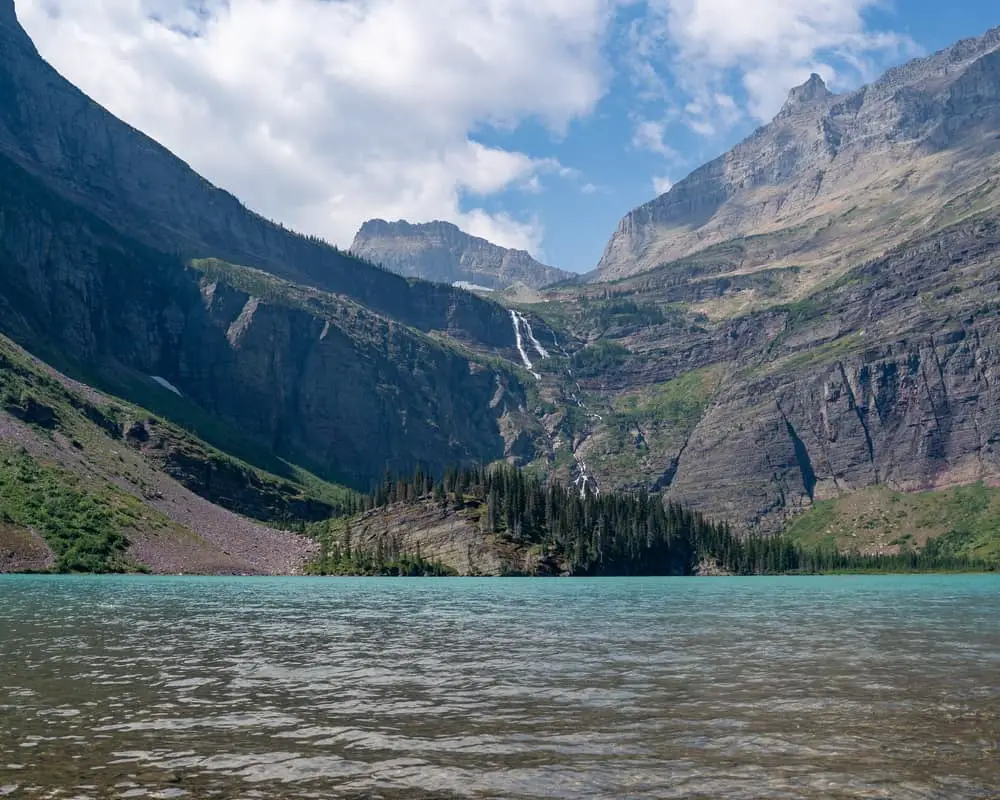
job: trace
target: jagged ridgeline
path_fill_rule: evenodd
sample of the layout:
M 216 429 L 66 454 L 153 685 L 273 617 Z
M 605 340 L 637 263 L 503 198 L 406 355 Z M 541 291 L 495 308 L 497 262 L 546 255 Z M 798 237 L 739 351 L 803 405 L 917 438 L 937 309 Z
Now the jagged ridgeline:
M 475 574 L 470 551 L 474 542 L 489 543 L 506 557 L 499 574 L 594 576 L 679 576 L 699 574 L 771 574 L 870 571 L 886 572 L 996 569 L 996 565 L 952 551 L 941 542 L 931 542 L 920 551 L 878 556 L 839 551 L 836 547 L 805 547 L 784 536 L 738 538 L 727 524 L 718 524 L 698 513 L 645 492 L 596 493 L 541 480 L 508 464 L 468 469 L 450 469 L 437 481 L 419 469 L 412 478 L 402 479 L 388 475 L 376 491 L 360 501 L 360 513 L 352 518 L 328 521 L 311 527 L 323 550 L 310 570 L 319 574 L 372 574 L 427 575 Z M 434 518 L 465 532 L 470 549 L 469 568 L 441 556 L 440 544 L 419 534 L 433 525 Z

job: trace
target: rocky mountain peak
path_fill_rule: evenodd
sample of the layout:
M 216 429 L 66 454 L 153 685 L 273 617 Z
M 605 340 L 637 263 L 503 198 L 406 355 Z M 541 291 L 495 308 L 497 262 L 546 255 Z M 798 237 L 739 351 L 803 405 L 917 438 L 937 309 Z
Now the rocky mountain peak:
M 993 158 L 1000 159 L 1000 31 L 993 29 L 978 37 L 893 68 L 875 82 L 844 95 L 833 95 L 817 73 L 789 92 L 787 103 L 774 119 L 726 153 L 677 182 L 671 191 L 631 211 L 613 235 L 593 277 L 613 279 L 650 270 L 736 238 L 804 229 L 798 226 L 839 220 L 868 206 L 871 228 L 840 238 L 827 234 L 830 243 L 852 242 L 856 258 L 868 242 L 878 253 L 885 245 L 885 221 L 926 213 L 964 196 L 993 174 Z M 772 266 L 789 255 L 793 234 L 767 256 Z M 906 186 L 920 186 L 922 194 L 894 189 L 899 169 L 907 172 Z M 808 251 L 797 249 L 794 264 L 801 267 Z M 814 249 L 817 264 L 835 255 Z M 909 230 L 903 225 L 896 231 L 901 237 Z
M 16 14 L 14 0 L 0 0 L 0 41 L 15 44 L 31 56 L 38 56 L 34 46 L 29 37 L 20 24 Z
M 822 77 L 816 73 L 812 73 L 808 80 L 802 84 L 790 90 L 783 111 L 788 111 L 801 106 L 815 104 L 823 101 L 832 96 Z
M 402 220 L 391 222 L 381 219 L 371 219 L 362 224 L 352 243 L 351 252 L 376 262 L 395 272 L 406 276 L 447 283 L 464 282 L 500 290 L 520 281 L 533 289 L 565 279 L 569 273 L 541 264 L 523 250 L 505 248 L 463 231 L 452 223 L 438 220 L 417 224 Z

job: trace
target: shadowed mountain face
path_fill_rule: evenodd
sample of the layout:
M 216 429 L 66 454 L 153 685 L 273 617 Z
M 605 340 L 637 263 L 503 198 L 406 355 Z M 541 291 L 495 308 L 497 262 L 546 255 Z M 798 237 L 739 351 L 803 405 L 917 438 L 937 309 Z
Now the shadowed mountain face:
M 535 289 L 569 278 L 570 273 L 539 263 L 525 251 L 508 249 L 495 245 L 484 239 L 467 234 L 451 223 L 437 221 L 424 224 L 411 224 L 405 221 L 389 222 L 375 218 L 366 222 L 357 233 L 351 248 L 352 253 L 382 265 L 400 275 L 447 283 L 463 282 L 491 289 L 503 289 L 518 282 Z
M 995 135 L 1000 117 L 1000 27 L 977 39 L 965 40 L 942 52 L 895 68 L 873 84 L 844 95 L 832 95 L 817 74 L 792 91 L 779 116 L 729 152 L 698 169 L 666 193 L 629 213 L 621 222 L 592 277 L 608 281 L 653 269 L 738 237 L 767 236 L 766 252 L 729 264 L 734 271 L 786 265 L 808 266 L 818 280 L 837 268 L 878 252 L 940 222 L 935 215 L 949 207 L 980 207 L 1000 200 L 1000 183 L 995 179 L 1000 142 Z
M 263 218 L 244 207 L 235 197 L 209 183 L 159 144 L 107 112 L 63 78 L 42 59 L 16 19 L 12 0 L 0 0 L 0 151 L 71 202 L 80 203 L 114 227 L 146 245 L 184 259 L 210 256 L 263 270 L 295 282 L 347 295 L 370 307 L 423 330 L 467 327 L 466 335 L 489 344 L 512 344 L 504 311 L 450 289 L 407 281 L 348 255 L 314 238 L 301 236 Z

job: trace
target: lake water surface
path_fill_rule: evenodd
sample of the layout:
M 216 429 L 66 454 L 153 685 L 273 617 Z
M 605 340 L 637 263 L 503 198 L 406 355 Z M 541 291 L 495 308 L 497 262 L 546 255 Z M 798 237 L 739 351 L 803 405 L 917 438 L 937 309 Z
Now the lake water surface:
M 108 578 L 0 576 L 0 795 L 31 798 L 878 798 L 986 798 L 1000 796 L 1000 576 L 959 576 L 583 580 Z

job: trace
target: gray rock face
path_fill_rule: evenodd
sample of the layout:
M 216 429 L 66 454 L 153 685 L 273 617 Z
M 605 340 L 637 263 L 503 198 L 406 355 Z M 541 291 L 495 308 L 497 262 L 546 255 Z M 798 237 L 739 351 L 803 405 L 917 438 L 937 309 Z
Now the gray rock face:
M 525 251 L 503 248 L 484 239 L 467 234 L 451 223 L 438 221 L 422 224 L 412 224 L 405 221 L 388 222 L 380 219 L 366 221 L 355 236 L 350 252 L 382 265 L 399 275 L 446 283 L 465 282 L 493 289 L 503 289 L 519 281 L 532 288 L 539 288 L 569 278 L 570 273 L 539 263 Z
M 735 237 L 770 234 L 812 222 L 818 228 L 851 212 L 867 224 L 854 223 L 855 247 L 867 247 L 873 255 L 886 246 L 885 222 L 902 217 L 925 215 L 975 187 L 988 175 L 1000 146 L 993 134 L 1000 119 L 1000 31 L 1000 27 L 926 58 L 915 60 L 892 70 L 875 83 L 845 95 L 832 95 L 817 74 L 791 92 L 787 103 L 775 119 L 727 153 L 700 168 L 659 197 L 627 214 L 611 239 L 592 278 L 608 280 L 646 271 Z M 805 264 L 811 256 L 830 257 L 816 245 L 789 247 L 778 242 L 770 259 L 794 258 Z
M 988 212 L 948 226 L 850 270 L 842 280 L 793 307 L 750 314 L 713 327 L 673 334 L 666 343 L 653 329 L 633 334 L 627 341 L 635 355 L 620 367 L 590 382 L 587 388 L 617 396 L 659 384 L 698 369 L 711 369 L 722 376 L 700 415 L 687 426 L 676 426 L 652 437 L 653 425 L 642 420 L 644 462 L 622 473 L 619 453 L 587 459 L 604 485 L 641 485 L 664 490 L 669 497 L 730 521 L 742 530 L 777 531 L 789 517 L 819 501 L 878 484 L 902 491 L 918 491 L 977 482 L 1000 483 L 1000 240 L 1000 214 Z

